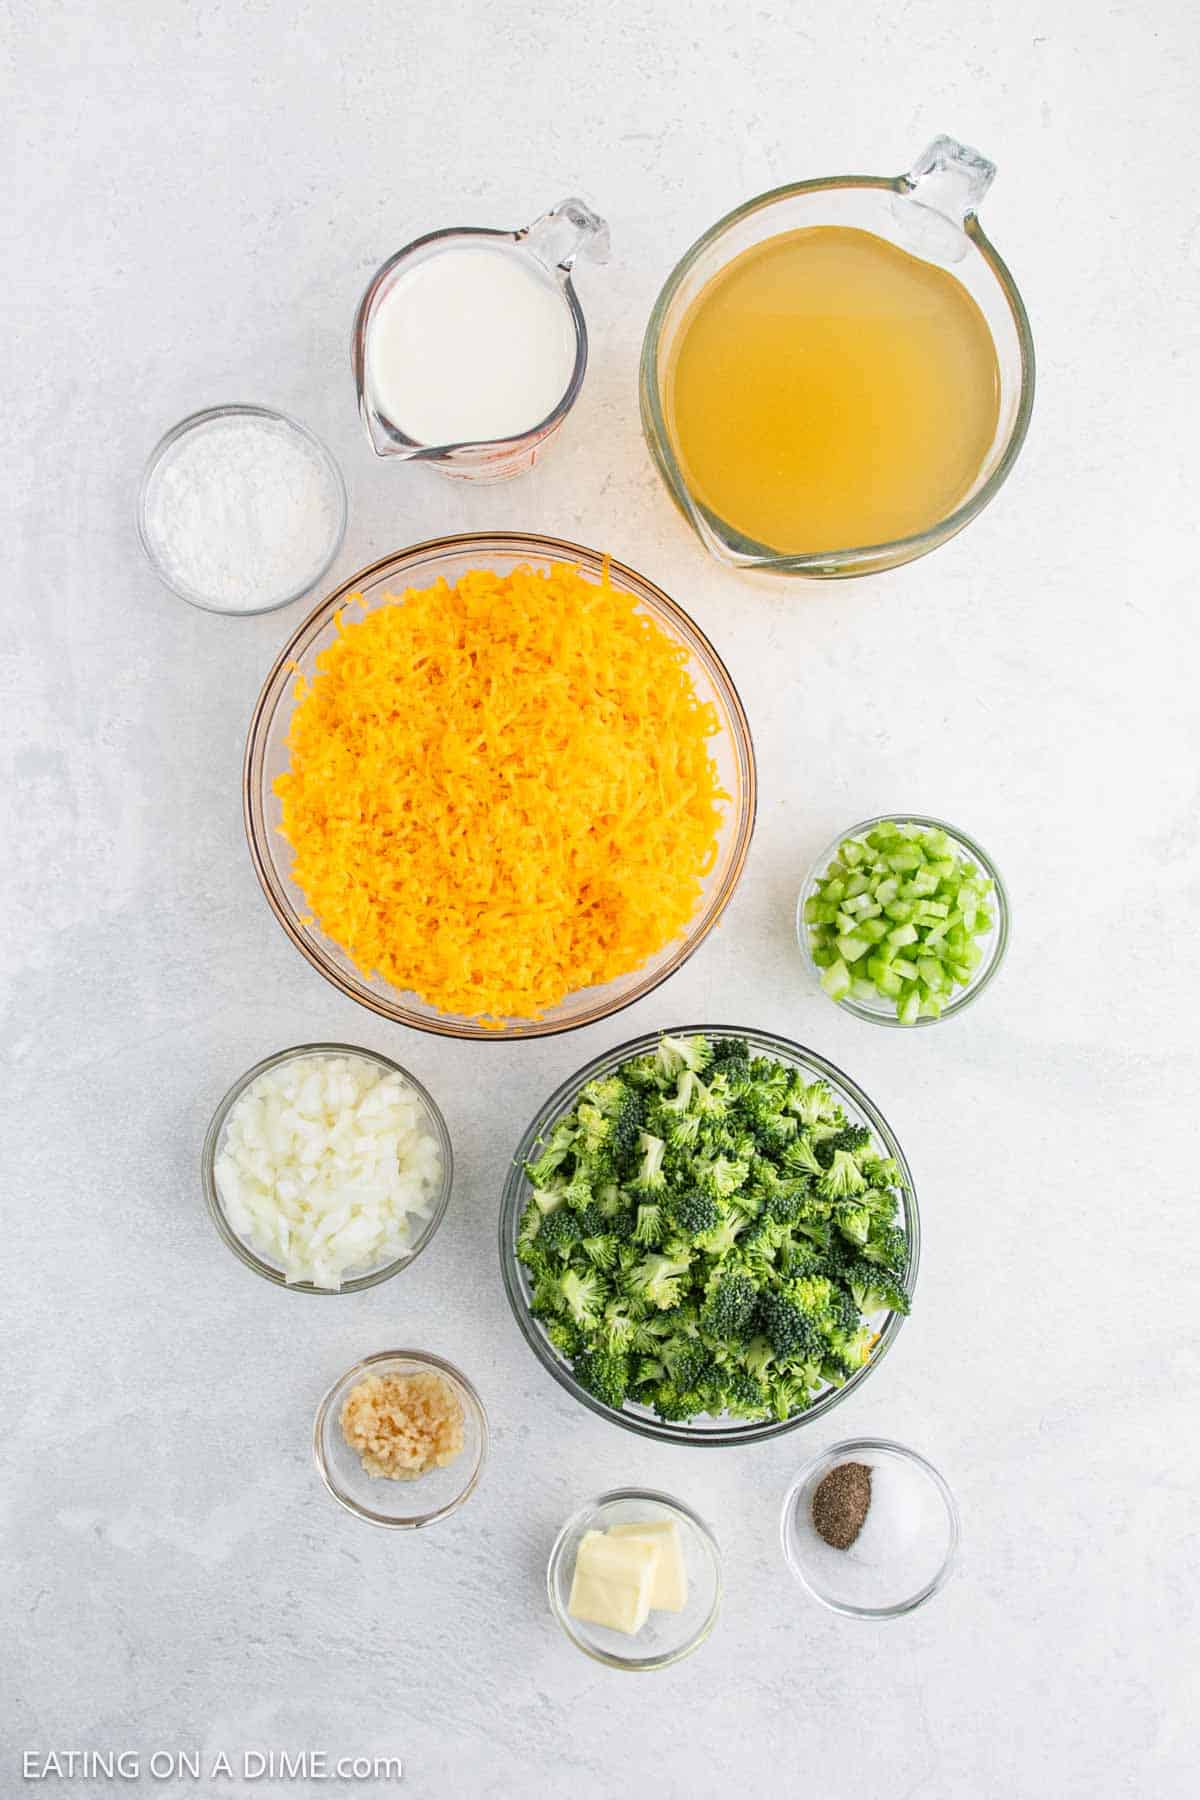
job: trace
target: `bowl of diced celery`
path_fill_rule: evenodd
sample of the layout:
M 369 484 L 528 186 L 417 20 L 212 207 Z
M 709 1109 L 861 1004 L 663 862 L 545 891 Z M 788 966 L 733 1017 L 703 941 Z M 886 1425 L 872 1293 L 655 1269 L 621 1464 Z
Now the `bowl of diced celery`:
M 797 935 L 810 964 L 829 997 L 859 1018 L 886 1025 L 927 1026 L 956 1014 L 980 995 L 1001 966 L 1009 935 L 1010 909 L 1000 874 L 986 853 L 967 834 L 932 817 L 894 814 L 869 819 L 841 834 L 820 856 L 802 888 L 797 911 Z

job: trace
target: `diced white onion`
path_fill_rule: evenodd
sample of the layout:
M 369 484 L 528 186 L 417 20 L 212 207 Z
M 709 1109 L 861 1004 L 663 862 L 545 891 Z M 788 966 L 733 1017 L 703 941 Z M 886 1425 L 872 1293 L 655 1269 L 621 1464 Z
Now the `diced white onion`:
M 260 1076 L 239 1098 L 229 1114 L 214 1171 L 219 1196 L 232 1229 L 285 1275 L 288 1284 L 303 1281 L 331 1289 L 339 1288 L 347 1274 L 365 1272 L 403 1255 L 411 1243 L 411 1219 L 427 1220 L 442 1182 L 442 1156 L 421 1100 L 401 1076 L 354 1057 L 316 1056 L 296 1059 Z

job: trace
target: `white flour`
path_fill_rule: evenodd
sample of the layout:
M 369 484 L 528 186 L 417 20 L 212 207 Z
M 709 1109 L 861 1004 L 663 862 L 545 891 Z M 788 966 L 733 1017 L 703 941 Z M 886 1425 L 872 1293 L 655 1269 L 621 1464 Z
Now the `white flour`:
M 169 580 L 200 602 L 223 611 L 251 613 L 281 602 L 317 580 L 335 545 L 341 519 L 341 498 L 335 478 L 312 444 L 284 421 L 246 414 L 209 419 L 188 431 L 165 452 L 150 478 L 142 518 L 147 539 Z

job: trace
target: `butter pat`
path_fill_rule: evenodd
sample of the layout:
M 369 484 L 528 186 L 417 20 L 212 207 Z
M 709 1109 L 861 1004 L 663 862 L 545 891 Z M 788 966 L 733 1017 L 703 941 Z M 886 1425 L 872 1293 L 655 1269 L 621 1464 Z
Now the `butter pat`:
M 635 1636 L 647 1622 L 660 1554 L 659 1542 L 647 1539 L 588 1530 L 582 1537 L 577 1554 L 568 1609 L 571 1617 Z
M 613 1525 L 607 1533 L 609 1538 L 644 1542 L 658 1546 L 659 1557 L 651 1590 L 650 1609 L 677 1613 L 683 1611 L 687 1603 L 687 1579 L 677 1522 L 669 1517 L 642 1522 L 630 1522 Z

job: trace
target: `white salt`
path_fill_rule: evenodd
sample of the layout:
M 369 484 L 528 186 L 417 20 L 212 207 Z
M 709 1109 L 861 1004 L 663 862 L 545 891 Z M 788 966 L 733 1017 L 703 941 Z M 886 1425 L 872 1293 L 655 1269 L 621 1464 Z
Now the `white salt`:
M 871 1465 L 871 1497 L 865 1520 L 847 1554 L 855 1560 L 877 1568 L 889 1566 L 910 1555 L 927 1526 L 932 1497 L 928 1478 L 907 1463 L 884 1457 Z
M 338 478 L 317 447 L 287 421 L 245 412 L 207 418 L 181 435 L 159 459 L 149 479 L 143 503 L 143 529 L 150 548 L 170 584 L 196 602 L 222 611 L 248 613 L 267 609 L 303 592 L 320 577 L 337 547 L 344 505 Z

